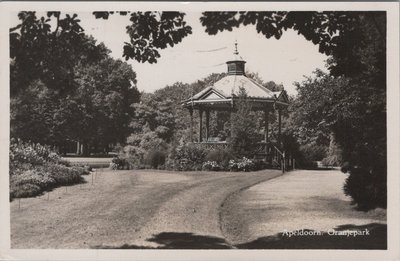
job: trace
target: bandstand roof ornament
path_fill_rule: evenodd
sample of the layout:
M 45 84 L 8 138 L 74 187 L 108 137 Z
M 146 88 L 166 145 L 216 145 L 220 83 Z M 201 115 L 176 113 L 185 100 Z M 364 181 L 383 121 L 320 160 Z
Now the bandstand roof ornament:
M 232 57 L 226 62 L 228 71 L 226 76 L 183 102 L 183 105 L 188 107 L 190 106 L 194 108 L 206 107 L 220 108 L 218 109 L 228 108 L 234 104 L 234 102 L 238 97 L 239 92 L 242 87 L 247 91 L 247 97 L 253 101 L 255 106 L 252 106 L 256 109 L 266 109 L 277 106 L 284 107 L 288 106 L 288 97 L 285 91 L 273 92 L 245 75 L 245 65 L 246 61 L 239 55 L 238 46 L 237 42 L 235 42 L 235 48 Z
M 245 75 L 245 68 L 244 64 L 247 62 L 243 60 L 243 59 L 239 54 L 237 46 L 238 46 L 237 40 L 235 43 L 235 48 L 233 53 L 233 57 L 232 57 L 226 62 L 228 66 L 228 75 Z

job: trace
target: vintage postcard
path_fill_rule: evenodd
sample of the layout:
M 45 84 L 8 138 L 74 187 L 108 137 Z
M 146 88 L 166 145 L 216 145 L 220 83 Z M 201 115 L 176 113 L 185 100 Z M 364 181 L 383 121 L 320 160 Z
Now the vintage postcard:
M 399 254 L 399 2 L 394 2 L 30 2 L 1 2 L 1 143 L 0 260 L 398 260 Z

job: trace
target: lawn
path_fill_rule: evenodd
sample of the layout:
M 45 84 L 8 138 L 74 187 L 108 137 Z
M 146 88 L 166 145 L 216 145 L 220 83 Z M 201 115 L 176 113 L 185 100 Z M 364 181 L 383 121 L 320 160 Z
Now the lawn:
M 11 240 L 12 248 L 176 248 L 180 249 L 237 248 L 289 248 L 382 249 L 386 248 L 386 211 L 381 209 L 368 212 L 356 211 L 341 190 L 345 175 L 337 171 L 296 171 L 283 174 L 277 170 L 269 170 L 250 172 L 181 172 L 149 170 L 132 170 L 120 171 L 98 170 L 85 177 L 86 183 L 67 187 L 58 188 L 51 192 L 35 198 L 22 199 L 19 206 L 18 201 L 11 202 Z M 343 230 L 356 230 L 369 229 L 373 235 L 368 237 L 334 237 L 325 235 L 317 237 L 286 237 L 281 233 L 285 230 L 299 230 L 326 231 L 330 229 Z
M 11 238 L 12 248 L 68 248 L 119 247 L 125 244 L 133 244 L 143 247 L 155 247 L 159 244 L 149 241 L 153 236 L 164 232 L 185 233 L 191 233 L 210 236 L 221 237 L 219 222 L 219 209 L 224 200 L 231 194 L 241 189 L 281 175 L 281 171 L 271 170 L 252 172 L 178 172 L 147 170 L 113 171 L 108 170 L 98 171 L 84 177 L 87 183 L 66 187 L 58 188 L 51 192 L 35 198 L 21 199 L 20 208 L 17 200 L 11 203 Z

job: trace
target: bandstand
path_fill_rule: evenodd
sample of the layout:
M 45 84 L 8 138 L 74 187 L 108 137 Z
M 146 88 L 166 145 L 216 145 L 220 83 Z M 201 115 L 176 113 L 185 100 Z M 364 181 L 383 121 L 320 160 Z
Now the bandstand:
M 275 92 L 268 89 L 246 76 L 245 71 L 245 62 L 241 57 L 237 49 L 237 43 L 235 43 L 235 50 L 232 58 L 227 61 L 227 75 L 223 78 L 194 95 L 183 102 L 183 106 L 188 109 L 191 117 L 191 141 L 197 144 L 209 148 L 225 147 L 229 146 L 229 142 L 215 140 L 214 137 L 210 137 L 210 112 L 215 111 L 223 111 L 235 113 L 239 99 L 239 89 L 244 88 L 246 92 L 246 101 L 250 103 L 252 110 L 264 112 L 264 139 L 257 144 L 259 152 L 263 153 L 266 160 L 272 160 L 273 156 L 272 154 L 276 155 L 280 154 L 284 160 L 285 154 L 280 145 L 281 143 L 281 128 L 282 110 L 286 108 L 289 104 L 287 93 L 284 90 Z M 278 144 L 270 144 L 269 122 L 271 113 L 276 113 L 278 121 Z M 199 118 L 198 135 L 197 139 L 193 135 L 193 118 L 196 114 Z

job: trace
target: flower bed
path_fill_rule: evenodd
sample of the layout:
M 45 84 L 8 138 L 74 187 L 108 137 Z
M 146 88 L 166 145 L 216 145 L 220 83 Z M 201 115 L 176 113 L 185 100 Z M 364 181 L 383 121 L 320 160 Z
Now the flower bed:
M 203 163 L 202 170 L 209 171 L 217 171 L 222 169 L 220 165 L 215 161 L 207 161 Z
M 50 147 L 28 142 L 24 142 L 18 139 L 11 139 L 9 155 L 10 159 L 9 171 L 10 179 L 10 199 L 24 197 L 29 197 L 38 195 L 45 191 L 64 185 L 72 185 L 83 181 L 82 175 L 89 174 L 89 168 L 85 167 L 86 166 L 75 165 L 61 159 L 58 154 L 52 151 Z
M 255 170 L 256 164 L 251 160 L 245 157 L 241 158 L 243 159 L 235 160 L 230 160 L 229 163 L 229 167 L 230 171 L 250 171 Z

